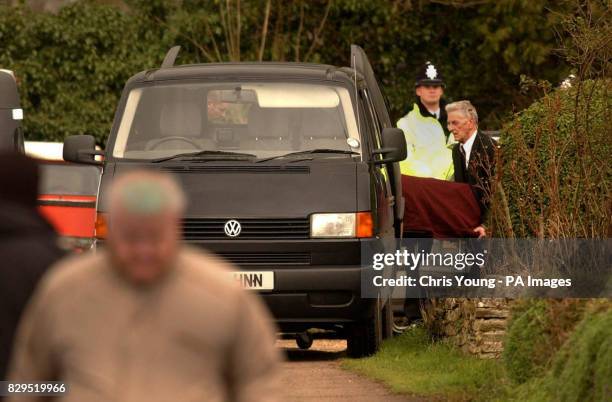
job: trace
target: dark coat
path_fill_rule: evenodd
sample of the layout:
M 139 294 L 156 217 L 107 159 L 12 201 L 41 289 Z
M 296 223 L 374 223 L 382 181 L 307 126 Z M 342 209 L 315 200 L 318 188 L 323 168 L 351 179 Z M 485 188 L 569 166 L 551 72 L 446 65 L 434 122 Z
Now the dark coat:
M 471 150 L 467 170 L 462 162 L 462 158 L 458 143 L 453 146 L 452 155 L 456 182 L 467 183 L 471 185 L 480 207 L 482 216 L 481 221 L 486 221 L 489 209 L 492 191 L 491 184 L 493 178 L 495 174 L 496 152 L 497 147 L 495 141 L 488 136 L 478 131 Z
M 0 206 L 0 380 L 4 380 L 12 347 L 14 334 L 22 312 L 40 278 L 50 265 L 62 257 L 63 253 L 57 245 L 57 238 L 52 228 L 38 213 L 34 208 L 23 207 L 14 203 L 2 202 Z

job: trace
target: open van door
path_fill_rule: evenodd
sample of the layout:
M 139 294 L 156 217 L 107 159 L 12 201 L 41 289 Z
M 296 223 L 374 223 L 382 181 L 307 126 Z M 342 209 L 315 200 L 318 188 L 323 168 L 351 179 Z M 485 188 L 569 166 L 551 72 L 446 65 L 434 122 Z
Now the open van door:
M 21 121 L 23 118 L 23 110 L 21 109 L 16 80 L 12 71 L 0 69 L 0 150 L 16 150 L 24 153 L 24 144 L 23 135 L 21 127 Z
M 375 77 L 374 72 L 364 51 L 360 46 L 353 44 L 351 47 L 351 67 L 355 69 L 362 74 L 367 83 L 368 87 L 371 91 L 372 100 L 375 105 L 379 120 L 382 126 L 381 129 L 389 127 L 393 127 L 388 113 L 382 92 Z
M 355 69 L 362 74 L 370 91 L 370 96 L 375 107 L 380 127 L 381 133 L 384 128 L 390 128 L 394 127 L 391 121 L 382 91 L 377 81 L 373 70 L 365 52 L 360 46 L 353 44 L 351 47 L 351 67 Z M 399 163 L 395 163 L 387 164 L 387 169 L 392 176 L 390 179 L 391 188 L 395 199 L 394 211 L 395 215 L 395 225 L 396 237 L 401 237 L 401 226 L 404 214 L 404 200 L 402 192 L 401 175 Z

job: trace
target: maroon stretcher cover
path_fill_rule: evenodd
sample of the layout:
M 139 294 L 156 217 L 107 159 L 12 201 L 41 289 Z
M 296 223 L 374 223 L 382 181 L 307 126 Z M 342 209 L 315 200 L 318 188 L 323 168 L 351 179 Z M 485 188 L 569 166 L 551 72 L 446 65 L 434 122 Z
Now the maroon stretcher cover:
M 436 238 L 456 238 L 475 237 L 473 230 L 480 224 L 481 212 L 472 190 L 469 184 L 452 182 L 436 179 L 402 175 L 403 194 L 405 198 L 404 232 L 425 232 Z

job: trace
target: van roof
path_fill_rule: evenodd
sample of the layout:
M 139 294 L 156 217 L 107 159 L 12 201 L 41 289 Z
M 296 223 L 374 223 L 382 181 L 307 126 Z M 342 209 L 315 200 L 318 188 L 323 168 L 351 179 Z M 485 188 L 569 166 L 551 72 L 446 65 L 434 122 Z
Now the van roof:
M 189 64 L 149 70 L 141 72 L 132 77 L 128 82 L 141 81 L 175 80 L 203 78 L 221 79 L 225 78 L 232 79 L 279 79 L 300 80 L 305 79 L 353 82 L 353 70 L 347 67 L 339 67 L 323 64 L 287 62 L 231 62 L 224 63 Z

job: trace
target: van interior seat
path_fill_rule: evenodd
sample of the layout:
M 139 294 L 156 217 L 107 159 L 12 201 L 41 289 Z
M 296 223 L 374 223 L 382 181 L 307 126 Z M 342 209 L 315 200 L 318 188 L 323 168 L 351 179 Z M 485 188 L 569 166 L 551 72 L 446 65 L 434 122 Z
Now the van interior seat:
M 188 150 L 192 149 L 209 149 L 214 148 L 214 141 L 202 137 L 202 126 L 203 112 L 202 107 L 196 103 L 190 102 L 169 102 L 162 107 L 159 118 L 159 128 L 160 138 L 150 141 L 147 145 L 146 149 L 183 149 Z M 183 137 L 191 141 L 184 141 L 178 138 L 169 140 L 163 140 L 170 137 Z M 200 148 L 197 148 L 190 142 L 198 144 Z M 156 144 L 160 144 L 157 148 Z
M 266 150 L 280 150 L 287 151 L 292 150 L 291 115 L 291 109 L 283 108 L 263 108 L 256 106 L 252 106 L 249 111 L 248 122 L 248 138 L 241 142 L 241 149 Z
M 302 120 L 304 123 L 302 127 L 301 137 L 302 149 L 306 150 L 323 148 L 338 149 L 348 149 L 346 141 L 347 138 L 341 116 L 336 108 L 332 108 L 324 109 L 319 108 L 315 109 L 303 109 L 302 116 Z

